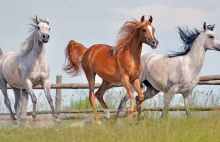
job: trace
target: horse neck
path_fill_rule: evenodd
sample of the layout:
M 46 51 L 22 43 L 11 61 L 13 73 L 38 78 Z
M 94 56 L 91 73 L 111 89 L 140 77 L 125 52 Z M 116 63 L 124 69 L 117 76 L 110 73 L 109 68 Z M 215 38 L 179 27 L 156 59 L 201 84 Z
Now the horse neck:
M 138 34 L 137 32 L 132 38 L 128 46 L 126 47 L 130 49 L 126 50 L 125 48 L 124 52 L 121 53 L 124 54 L 130 54 L 130 57 L 134 59 L 132 60 L 134 60 L 136 65 L 139 64 L 140 64 L 140 59 L 142 48 L 142 42 L 141 42 L 136 34 Z
M 192 46 L 190 51 L 189 52 L 186 56 L 188 57 L 190 61 L 189 66 L 190 66 L 190 70 L 196 74 L 199 74 L 200 73 L 204 62 L 205 56 L 206 51 L 205 50 L 203 46 L 204 46 L 204 42 L 203 35 L 199 35 L 199 36 L 195 41 Z
M 40 62 L 44 61 L 46 58 L 46 46 L 45 48 L 46 44 L 39 41 L 36 37 L 35 35 L 34 38 L 34 39 L 32 51 L 30 53 L 31 56 L 35 58 L 34 59 L 39 61 Z

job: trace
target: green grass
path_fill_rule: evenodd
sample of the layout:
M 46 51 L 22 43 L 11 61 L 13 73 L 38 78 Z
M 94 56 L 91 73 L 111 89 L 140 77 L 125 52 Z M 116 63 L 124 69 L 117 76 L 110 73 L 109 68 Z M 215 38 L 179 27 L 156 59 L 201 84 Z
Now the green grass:
M 184 112 L 169 112 L 169 118 L 161 121 L 158 117 L 160 114 L 160 112 L 152 112 L 146 113 L 146 118 L 138 123 L 135 117 L 132 122 L 126 118 L 122 118 L 118 120 L 116 124 L 113 124 L 112 120 L 102 120 L 102 124 L 101 126 L 93 124 L 94 125 L 86 125 L 83 127 L 71 127 L 72 122 L 75 124 L 82 121 L 80 120 L 67 120 L 58 125 L 47 125 L 50 127 L 44 128 L 36 128 L 32 127 L 26 128 L 17 128 L 17 126 L 11 126 L 10 121 L 8 128 L 0 128 L 0 142 L 30 142 L 34 141 L 39 142 L 85 142 L 100 142 L 106 142 L 110 141 L 115 142 L 119 141 L 122 142 L 137 142 L 141 141 L 148 142 L 215 142 L 220 141 L 220 112 L 216 111 L 217 112 L 192 112 L 192 118 L 187 118 Z M 220 98 L 218 94 L 214 94 L 212 91 L 204 92 L 195 91 L 191 99 L 192 106 L 214 106 L 219 105 Z M 67 109 L 91 109 L 91 107 L 87 96 L 80 98 L 76 101 L 71 101 L 70 105 L 64 108 Z M 105 99 L 107 103 L 110 108 L 117 107 L 120 100 L 116 101 L 115 96 L 119 93 L 110 91 L 105 95 Z M 163 104 L 163 97 L 158 97 L 158 100 L 151 100 L 145 101 L 145 106 L 152 107 L 157 106 Z M 183 103 L 181 99 L 173 104 L 178 104 Z M 100 104 L 97 103 L 98 108 L 101 108 Z M 48 122 L 42 122 L 44 126 Z
M 63 110 L 73 110 L 71 109 L 79 110 L 92 109 L 89 99 L 88 94 L 88 92 L 83 91 L 85 90 L 81 90 L 77 92 L 77 99 L 71 99 L 70 104 L 67 106 L 63 107 Z M 120 97 L 121 99 L 124 94 L 125 96 L 125 92 L 124 89 L 119 89 L 113 90 L 115 89 L 111 89 L 107 91 L 104 96 L 104 99 L 108 107 L 111 108 L 117 107 L 120 101 Z M 99 109 L 103 108 L 102 107 L 98 101 L 96 101 L 97 107 Z
M 157 119 L 145 119 L 138 123 L 134 121 L 135 122 L 130 122 L 125 119 L 120 119 L 120 123 L 119 121 L 115 126 L 110 119 L 110 121 L 103 121 L 103 124 L 101 126 L 95 125 L 86 126 L 81 128 L 75 128 L 70 127 L 71 121 L 66 121 L 60 126 L 56 126 L 49 128 L 18 128 L 0 129 L 0 141 L 2 142 L 7 141 L 11 142 L 15 141 L 30 142 L 34 141 L 39 142 L 46 142 L 50 141 L 57 142 L 77 142 L 81 141 L 90 142 L 90 141 L 97 142 L 109 141 L 116 142 L 114 141 L 127 142 L 137 141 L 158 142 L 216 142 L 220 140 L 220 117 L 219 113 L 214 113 L 214 112 L 205 117 L 194 115 L 189 119 L 185 117 L 181 118 L 169 117 L 169 119 L 160 121 Z

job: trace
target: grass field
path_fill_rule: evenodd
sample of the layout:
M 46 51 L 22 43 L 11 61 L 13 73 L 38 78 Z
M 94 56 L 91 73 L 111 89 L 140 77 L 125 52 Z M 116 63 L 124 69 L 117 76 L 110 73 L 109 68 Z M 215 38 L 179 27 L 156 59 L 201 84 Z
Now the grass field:
M 132 141 L 159 142 L 218 142 L 220 139 L 220 115 L 216 113 L 213 113 L 206 117 L 202 116 L 194 115 L 189 119 L 185 117 L 179 118 L 172 117 L 166 120 L 159 121 L 158 119 L 146 119 L 139 122 L 130 122 L 125 119 L 120 119 L 117 124 L 113 124 L 111 120 L 109 121 L 103 121 L 103 124 L 101 126 L 95 125 L 91 125 L 83 127 L 70 127 L 70 124 L 75 122 L 69 121 L 63 122 L 64 124 L 47 128 L 16 128 L 0 129 L 0 142 L 19 142 L 17 141 L 25 142 L 30 142 L 34 141 L 39 142 L 46 142 L 50 141 L 55 142 L 75 142 L 82 141 L 89 142 L 91 141 L 96 142 L 113 141 L 128 142 Z
M 220 142 L 220 112 L 214 111 L 216 112 L 193 112 L 191 117 L 187 118 L 184 113 L 177 112 L 173 112 L 169 113 L 169 118 L 161 120 L 157 117 L 160 115 L 160 112 L 147 113 L 144 119 L 139 122 L 134 117 L 133 121 L 130 121 L 126 118 L 121 118 L 114 124 L 112 120 L 102 120 L 102 125 L 98 125 L 92 124 L 81 127 L 81 125 L 77 127 L 72 125 L 81 122 L 80 120 L 74 120 L 62 121 L 62 124 L 57 124 L 49 125 L 49 127 L 39 128 L 34 127 L 23 128 L 19 128 L 16 126 L 12 126 L 9 121 L 7 125 L 6 123 L 7 128 L 0 128 L 0 142 L 30 142 L 34 141 L 39 142 L 79 142 L 83 141 L 90 142 L 103 142 L 108 141 L 113 142 L 117 141 L 124 142 L 136 141 L 153 142 Z M 219 95 L 213 94 L 209 92 L 205 94 L 203 93 L 206 97 L 201 97 L 202 93 L 195 92 L 191 100 L 193 106 L 198 105 L 202 106 L 213 105 L 219 105 Z M 66 109 L 86 109 L 91 108 L 89 104 L 88 98 L 80 100 L 76 102 L 72 102 L 69 107 L 66 107 Z M 114 106 L 115 103 L 110 99 L 108 102 L 110 106 Z M 145 105 L 152 105 L 152 100 Z M 44 126 L 48 122 L 42 122 Z

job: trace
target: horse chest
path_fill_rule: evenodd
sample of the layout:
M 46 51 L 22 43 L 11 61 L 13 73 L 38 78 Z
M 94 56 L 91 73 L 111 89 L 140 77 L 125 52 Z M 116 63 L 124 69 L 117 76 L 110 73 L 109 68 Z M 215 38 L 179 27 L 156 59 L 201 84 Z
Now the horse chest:
M 39 85 L 37 84 L 41 83 L 42 79 L 46 78 L 47 77 L 48 77 L 47 69 L 46 67 L 41 65 L 42 64 L 37 63 L 35 67 L 31 68 L 28 70 L 27 71 L 28 77 L 33 84 L 34 86 L 34 84 Z
M 134 65 L 132 66 L 128 69 L 126 70 L 128 75 L 130 76 L 130 80 L 134 80 L 137 79 L 140 74 L 142 70 L 142 66 L 138 65 L 140 66 L 136 66 Z

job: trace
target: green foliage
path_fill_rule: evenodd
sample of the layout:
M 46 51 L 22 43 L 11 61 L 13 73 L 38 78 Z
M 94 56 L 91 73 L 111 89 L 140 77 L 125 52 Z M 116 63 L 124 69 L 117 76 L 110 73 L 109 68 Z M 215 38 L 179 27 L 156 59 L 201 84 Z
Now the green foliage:
M 77 99 L 71 99 L 70 103 L 69 105 L 64 107 L 63 109 L 66 110 L 70 110 L 75 109 L 79 110 L 92 109 L 89 99 L 88 94 L 88 92 L 82 90 L 78 92 L 77 93 Z M 109 108 L 114 108 L 118 106 L 120 99 L 124 94 L 125 96 L 125 91 L 123 90 L 119 90 L 118 92 L 118 89 L 112 90 L 114 89 L 111 89 L 107 91 L 104 96 L 104 100 Z M 97 99 L 96 100 L 97 108 L 100 109 L 102 108 L 101 104 L 99 103 Z
M 84 98 L 79 98 L 76 102 L 75 100 L 71 100 L 71 101 L 70 105 L 65 107 L 64 109 L 66 110 L 70 110 L 74 109 L 75 110 L 79 110 L 92 109 L 90 102 L 88 97 Z M 102 108 L 100 104 L 99 105 L 98 103 L 97 108 Z

